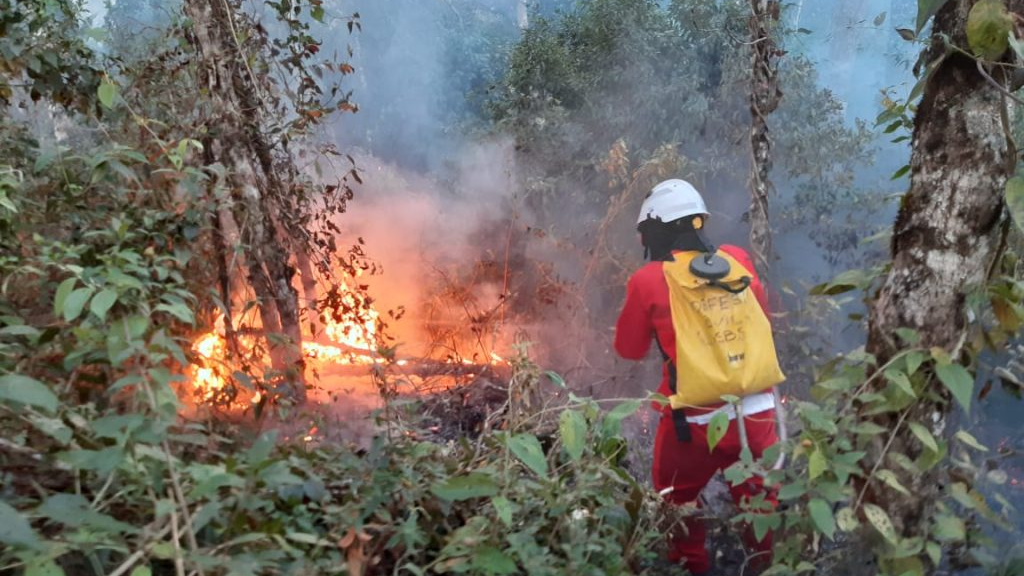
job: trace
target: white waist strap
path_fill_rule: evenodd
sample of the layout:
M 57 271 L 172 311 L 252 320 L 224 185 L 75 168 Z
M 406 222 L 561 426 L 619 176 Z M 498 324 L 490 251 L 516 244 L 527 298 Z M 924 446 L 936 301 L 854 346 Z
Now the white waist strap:
M 775 408 L 775 400 L 773 392 L 769 391 L 755 394 L 742 398 L 740 403 L 742 414 L 746 417 Z M 729 404 L 709 413 L 693 416 L 687 414 L 687 421 L 694 424 L 705 425 L 709 423 L 713 417 L 722 412 L 725 412 L 730 420 L 736 419 L 736 411 L 733 405 Z

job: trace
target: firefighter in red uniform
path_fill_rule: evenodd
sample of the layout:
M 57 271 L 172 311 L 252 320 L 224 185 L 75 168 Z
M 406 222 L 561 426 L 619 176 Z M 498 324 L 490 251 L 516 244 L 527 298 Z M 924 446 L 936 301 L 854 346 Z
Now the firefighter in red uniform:
M 669 286 L 663 266 L 674 254 L 695 252 L 725 254 L 745 269 L 747 284 L 766 316 L 767 312 L 764 291 L 746 252 L 738 247 L 725 245 L 716 250 L 705 238 L 702 229 L 708 213 L 703 199 L 693 186 L 683 180 L 669 180 L 656 186 L 645 200 L 637 223 L 648 262 L 629 279 L 625 302 L 616 326 L 615 349 L 622 358 L 641 361 L 647 354 L 653 338 L 665 360 L 659 392 L 668 398 L 676 392 L 676 325 L 673 321 Z M 675 410 L 668 406 L 658 408 L 662 413 L 655 440 L 652 477 L 655 488 L 672 504 L 694 504 L 713 475 L 738 461 L 742 447 L 740 426 L 735 421 L 737 409 L 717 401 L 708 405 Z M 743 397 L 738 407 L 745 424 L 745 435 L 754 458 L 760 458 L 764 450 L 778 441 L 775 416 L 775 397 L 771 389 Z M 670 539 L 669 561 L 684 563 L 692 574 L 706 574 L 712 566 L 705 545 L 705 529 L 698 519 L 687 520 L 685 533 L 679 529 Z M 766 491 L 759 476 L 730 490 L 737 504 L 762 493 L 773 506 L 777 504 L 771 491 Z M 717 411 L 726 411 L 730 419 L 726 434 L 711 452 L 707 441 L 708 423 Z M 748 529 L 744 540 L 756 552 L 759 565 L 770 559 L 771 535 L 757 543 Z M 678 387 L 683 390 L 687 385 L 685 369 L 679 369 Z

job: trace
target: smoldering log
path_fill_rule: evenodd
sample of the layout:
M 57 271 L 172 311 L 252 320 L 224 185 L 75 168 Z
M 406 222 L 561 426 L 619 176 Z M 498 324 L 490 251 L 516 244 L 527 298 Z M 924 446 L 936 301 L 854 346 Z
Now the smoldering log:
M 322 366 L 318 366 L 317 370 L 321 377 L 341 376 L 348 377 L 368 376 L 375 369 L 382 369 L 387 375 L 406 376 L 417 376 L 422 378 L 437 377 L 472 377 L 487 374 L 499 374 L 510 369 L 506 366 L 490 364 L 472 364 L 447 362 L 430 359 L 404 359 L 391 363 L 367 364 L 324 361 Z

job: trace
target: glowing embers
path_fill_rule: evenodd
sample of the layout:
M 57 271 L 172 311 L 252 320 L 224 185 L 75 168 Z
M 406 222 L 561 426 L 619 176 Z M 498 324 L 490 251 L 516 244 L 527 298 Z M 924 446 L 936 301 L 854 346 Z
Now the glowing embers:
M 329 308 L 321 316 L 321 320 L 324 324 L 323 331 L 329 340 L 340 345 L 369 351 L 376 348 L 380 315 L 371 305 L 371 301 L 365 295 L 352 291 L 344 282 L 327 291 L 326 303 Z
M 321 287 L 320 293 L 324 295 L 316 328 L 309 322 L 304 322 L 302 353 L 309 381 L 318 381 L 323 392 L 330 393 L 338 389 L 350 389 L 354 379 L 365 380 L 366 392 L 377 393 L 370 379 L 372 367 L 385 365 L 397 375 L 409 378 L 445 377 L 463 379 L 487 367 L 506 364 L 505 360 L 494 351 L 484 351 L 474 354 L 472 359 L 453 353 L 441 358 L 431 356 L 399 359 L 380 353 L 382 322 L 369 297 L 341 283 L 328 288 Z M 198 338 L 191 348 L 200 359 L 191 371 L 194 398 L 197 402 L 239 406 L 248 403 L 259 403 L 264 395 L 254 389 L 251 397 L 241 396 L 233 382 L 247 378 L 230 367 L 243 364 L 258 371 L 248 373 L 258 377 L 260 370 L 270 364 L 266 341 L 258 336 L 261 332 L 259 318 L 250 315 L 242 328 L 235 326 L 236 347 L 230 347 L 227 342 L 223 315 L 217 318 L 214 330 Z
M 215 363 L 226 357 L 226 342 L 223 336 L 215 332 L 211 332 L 198 339 L 193 346 L 193 351 L 202 357 L 204 366 L 194 366 L 193 386 L 200 400 L 206 401 L 214 397 L 218 391 L 223 390 L 227 385 L 227 380 L 215 369 Z

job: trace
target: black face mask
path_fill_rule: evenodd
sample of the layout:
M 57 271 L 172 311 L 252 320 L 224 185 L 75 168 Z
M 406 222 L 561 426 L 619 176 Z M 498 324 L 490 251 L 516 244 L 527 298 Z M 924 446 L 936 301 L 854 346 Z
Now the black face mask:
M 649 218 L 639 224 L 638 228 L 645 251 L 644 258 L 653 261 L 666 261 L 672 259 L 672 251 L 698 251 L 708 253 L 713 253 L 717 250 L 714 245 L 709 242 L 702 230 L 693 229 L 693 216 L 666 223 L 660 220 Z

